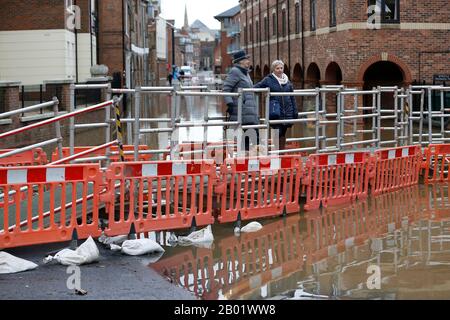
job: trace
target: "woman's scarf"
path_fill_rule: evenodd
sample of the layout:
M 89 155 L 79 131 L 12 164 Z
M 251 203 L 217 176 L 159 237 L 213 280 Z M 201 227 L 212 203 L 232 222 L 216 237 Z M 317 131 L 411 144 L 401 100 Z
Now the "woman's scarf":
M 280 86 L 285 85 L 289 82 L 289 79 L 288 77 L 284 72 L 281 78 L 277 77 L 275 73 L 273 73 L 273 75 L 278 81 L 280 85 Z

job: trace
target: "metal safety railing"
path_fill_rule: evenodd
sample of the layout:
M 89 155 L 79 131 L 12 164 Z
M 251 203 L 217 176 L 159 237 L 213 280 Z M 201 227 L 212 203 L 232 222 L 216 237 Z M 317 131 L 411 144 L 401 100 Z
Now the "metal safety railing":
M 31 145 L 0 154 L 0 159 L 7 158 L 28 151 L 38 148 L 54 144 L 56 143 L 58 147 L 58 152 L 62 157 L 62 140 L 61 127 L 60 120 L 54 121 L 50 119 L 42 122 L 46 123 L 44 125 L 54 123 L 55 125 L 55 138 Z M 6 118 L 18 115 L 27 112 L 31 112 L 37 110 L 41 110 L 45 108 L 52 108 L 55 118 L 60 118 L 63 116 L 58 116 L 59 108 L 59 101 L 55 96 L 52 101 L 47 102 L 28 107 L 10 111 L 5 113 L 0 114 L 0 119 Z M 0 139 L 8 137 L 23 132 L 27 131 L 40 126 L 39 123 L 36 123 L 31 125 L 21 128 L 0 134 Z
M 425 146 L 434 143 L 444 143 L 450 140 L 450 131 L 446 128 L 449 122 L 448 118 L 450 118 L 450 102 L 447 102 L 446 96 L 450 91 L 450 87 L 437 86 L 433 86 L 410 86 L 409 90 L 410 94 L 409 97 L 412 105 L 413 100 L 411 100 L 414 94 L 421 92 L 420 108 L 418 112 L 413 110 L 412 114 L 414 121 L 419 122 L 419 132 L 414 134 L 413 133 L 414 142 Z M 435 129 L 436 126 L 440 129 Z

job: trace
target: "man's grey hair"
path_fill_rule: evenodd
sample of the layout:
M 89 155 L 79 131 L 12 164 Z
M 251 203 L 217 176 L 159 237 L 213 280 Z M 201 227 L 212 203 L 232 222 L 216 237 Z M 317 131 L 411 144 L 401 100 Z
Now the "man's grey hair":
M 276 60 L 272 62 L 271 67 L 271 72 L 273 72 L 278 65 L 282 65 L 284 68 L 284 64 L 285 65 L 283 61 L 279 60 Z

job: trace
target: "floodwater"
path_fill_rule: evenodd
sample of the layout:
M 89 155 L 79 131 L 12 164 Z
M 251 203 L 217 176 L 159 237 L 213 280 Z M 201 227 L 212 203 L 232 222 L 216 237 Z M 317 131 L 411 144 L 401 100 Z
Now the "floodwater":
M 210 248 L 182 247 L 167 247 L 164 256 L 157 262 L 149 266 L 174 283 L 187 289 L 201 299 L 211 300 L 260 299 L 450 299 L 450 206 L 448 185 L 437 185 L 429 186 L 420 185 L 359 201 L 348 206 L 323 209 L 319 211 L 303 212 L 282 218 L 261 220 L 263 227 L 260 231 L 236 236 L 233 231 L 234 225 L 213 225 L 214 241 Z

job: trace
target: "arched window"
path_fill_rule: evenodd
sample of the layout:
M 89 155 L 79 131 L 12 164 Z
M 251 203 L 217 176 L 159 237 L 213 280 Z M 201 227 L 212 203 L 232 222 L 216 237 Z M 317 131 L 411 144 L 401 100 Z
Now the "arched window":
M 298 1 L 295 5 L 295 31 L 297 34 L 300 33 L 301 20 L 300 11 L 300 5 Z
M 273 29 L 272 32 L 272 36 L 276 36 L 277 32 L 277 21 L 276 14 L 274 11 L 272 14 L 272 25 Z
M 316 29 L 316 0 L 311 0 L 310 5 L 310 27 L 311 31 L 315 31 Z

